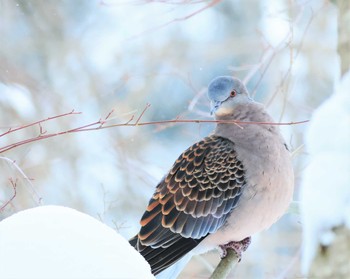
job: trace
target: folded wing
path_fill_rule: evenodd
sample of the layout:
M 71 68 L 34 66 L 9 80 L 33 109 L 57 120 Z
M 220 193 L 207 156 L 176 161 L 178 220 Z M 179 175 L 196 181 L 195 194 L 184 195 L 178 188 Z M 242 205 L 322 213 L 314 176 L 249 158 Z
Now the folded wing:
M 195 144 L 188 149 L 177 159 L 169 173 L 158 185 L 141 220 L 141 230 L 130 242 L 145 258 L 151 266 L 153 274 L 157 274 L 174 263 L 195 247 L 209 234 L 216 232 L 225 222 L 227 218 L 236 206 L 245 183 L 244 168 L 242 164 L 237 158 L 233 143 L 227 139 L 212 135 Z

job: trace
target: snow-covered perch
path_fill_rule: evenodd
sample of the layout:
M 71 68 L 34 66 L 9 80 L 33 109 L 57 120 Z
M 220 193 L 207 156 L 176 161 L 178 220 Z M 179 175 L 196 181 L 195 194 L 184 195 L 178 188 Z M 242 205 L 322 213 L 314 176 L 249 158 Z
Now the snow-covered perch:
M 302 268 L 304 273 L 314 277 L 331 278 L 350 278 L 350 267 L 349 263 L 350 253 L 350 70 L 343 78 L 337 87 L 335 93 L 314 112 L 306 138 L 306 148 L 310 156 L 310 161 L 304 173 L 301 194 L 303 233 L 303 239 Z
M 42 206 L 20 212 L 0 222 L 0 278 L 41 278 L 45 279 L 58 278 L 62 279 L 73 278 L 154 278 L 151 274 L 149 265 L 137 251 L 121 236 L 112 229 L 90 216 L 69 208 L 58 206 Z

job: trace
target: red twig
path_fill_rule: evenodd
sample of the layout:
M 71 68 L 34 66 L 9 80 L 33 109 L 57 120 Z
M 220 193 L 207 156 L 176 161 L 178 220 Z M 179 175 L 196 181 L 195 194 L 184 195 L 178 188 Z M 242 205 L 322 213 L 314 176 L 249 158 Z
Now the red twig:
M 9 180 L 12 186 L 13 190 L 13 194 L 10 199 L 5 202 L 0 208 L 0 212 L 3 211 L 6 206 L 7 206 L 13 201 L 17 194 L 17 178 L 15 182 L 11 177 Z
M 71 115 L 81 114 L 81 112 L 76 112 L 73 110 L 70 112 L 66 113 L 51 117 L 49 117 L 46 119 L 41 120 L 25 125 L 20 126 L 16 128 L 11 128 L 7 131 L 4 133 L 0 134 L 0 137 L 14 132 L 20 130 L 36 125 L 39 125 L 40 128 L 40 124 L 54 119 L 61 118 L 66 116 Z
M 71 133 L 82 132 L 105 129 L 115 127 L 120 127 L 124 126 L 129 127 L 164 124 L 179 123 L 224 123 L 237 125 L 246 124 L 271 125 L 293 125 L 305 123 L 309 121 L 309 120 L 300 121 L 296 122 L 279 123 L 269 122 L 256 122 L 242 121 L 232 120 L 228 121 L 220 120 L 210 120 L 188 119 L 181 119 L 177 118 L 169 120 L 156 121 L 140 122 L 145 113 L 150 106 L 148 103 L 146 106 L 138 117 L 134 123 L 133 121 L 136 115 L 132 115 L 130 119 L 126 123 L 121 123 L 108 125 L 104 125 L 113 112 L 112 110 L 104 120 L 99 120 L 95 122 L 78 127 L 65 131 L 54 133 L 47 133 L 40 128 L 41 133 L 36 137 L 31 138 L 20 141 L 1 147 L 0 148 L 0 154 L 14 148 L 20 146 L 33 142 L 58 136 Z M 52 117 L 45 120 L 38 121 L 27 125 L 22 126 L 16 129 L 22 129 L 38 124 L 41 125 L 42 122 L 64 116 L 69 115 L 73 113 L 73 111 L 70 113 L 62 114 L 58 116 Z M 12 131 L 17 131 L 14 128 Z M 8 134 L 9 132 L 4 133 Z
M 27 188 L 27 190 L 31 193 L 31 197 L 32 197 L 34 202 L 38 205 L 41 205 L 42 203 L 42 199 L 38 194 L 33 184 L 32 183 L 32 179 L 27 176 L 23 170 L 19 167 L 15 161 L 10 159 L 6 157 L 0 156 L 0 160 L 3 160 L 11 165 L 23 178 L 26 182 L 26 184 L 24 184 Z
M 139 125 L 139 122 L 148 108 L 151 106 L 149 103 L 147 103 L 144 109 L 141 113 L 140 115 L 137 119 L 135 123 L 135 126 Z

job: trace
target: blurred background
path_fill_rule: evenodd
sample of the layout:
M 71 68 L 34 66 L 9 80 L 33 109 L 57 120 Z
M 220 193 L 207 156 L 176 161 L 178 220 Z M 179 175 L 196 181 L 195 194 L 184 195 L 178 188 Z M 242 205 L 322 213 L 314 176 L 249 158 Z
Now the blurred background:
M 307 120 L 318 105 L 332 94 L 335 78 L 340 74 L 337 53 L 337 9 L 331 2 L 319 0 L 277 0 L 273 1 L 243 0 L 93 0 L 89 1 L 77 0 L 0 0 L 0 205 L 0 220 L 18 211 L 43 204 L 52 204 L 68 206 L 89 214 L 107 224 L 127 238 L 138 232 L 138 222 L 157 183 L 170 168 L 182 151 L 209 133 L 213 128 L 213 124 L 179 123 L 128 127 L 122 126 L 99 130 L 64 134 L 41 140 L 35 137 L 72 130 L 103 119 L 111 113 L 105 125 L 126 123 L 134 116 L 134 121 L 141 115 L 147 104 L 151 105 L 141 117 L 140 122 L 176 119 L 211 119 L 205 88 L 211 79 L 219 75 L 234 75 L 244 80 L 254 99 L 264 104 L 277 122 L 285 122 Z M 253 237 L 253 243 L 231 276 L 235 278 L 300 278 L 299 263 L 301 239 L 301 226 L 297 207 L 269 230 Z M 280 126 L 293 155 L 296 178 L 296 201 L 300 176 L 308 160 L 303 147 L 303 135 L 308 124 Z M 220 259 L 217 251 L 193 259 L 183 272 L 180 278 L 207 278 Z M 30 127 L 24 125 L 63 114 L 68 114 Z M 9 145 L 29 139 L 33 142 L 8 149 Z M 73 110 L 82 114 L 69 114 Z M 20 127 L 19 131 L 7 131 Z

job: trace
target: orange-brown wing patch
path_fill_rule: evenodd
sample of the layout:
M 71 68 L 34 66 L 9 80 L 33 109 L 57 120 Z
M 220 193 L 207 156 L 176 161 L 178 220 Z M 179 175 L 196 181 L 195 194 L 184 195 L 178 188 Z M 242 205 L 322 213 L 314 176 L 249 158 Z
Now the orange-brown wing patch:
M 141 220 L 141 229 L 139 233 L 139 239 L 142 245 L 149 245 L 153 247 L 166 247 L 182 237 L 200 239 L 220 228 L 224 223 L 229 215 L 236 206 L 245 182 L 243 165 L 237 158 L 233 143 L 227 139 L 215 136 L 209 136 L 187 149 L 175 162 L 168 174 L 159 184 Z

